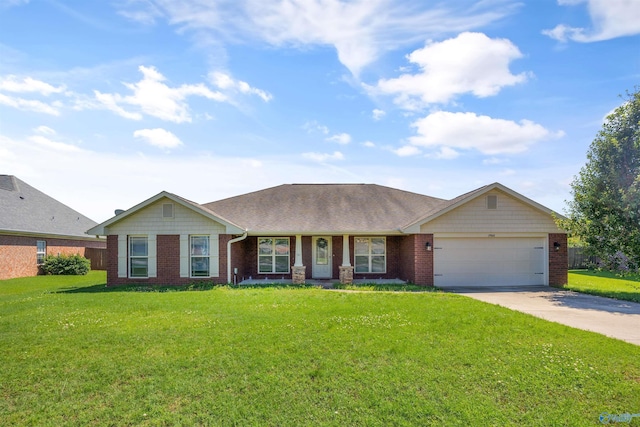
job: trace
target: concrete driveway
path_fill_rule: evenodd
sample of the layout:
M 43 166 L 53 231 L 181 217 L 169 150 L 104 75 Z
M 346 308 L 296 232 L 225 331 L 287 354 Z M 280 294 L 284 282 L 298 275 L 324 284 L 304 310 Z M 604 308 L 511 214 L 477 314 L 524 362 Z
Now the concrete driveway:
M 550 287 L 516 287 L 466 288 L 447 288 L 446 291 L 461 294 L 479 300 L 533 315 L 544 319 L 577 328 L 598 333 L 625 341 L 640 346 L 640 303 L 622 301 L 579 293 Z

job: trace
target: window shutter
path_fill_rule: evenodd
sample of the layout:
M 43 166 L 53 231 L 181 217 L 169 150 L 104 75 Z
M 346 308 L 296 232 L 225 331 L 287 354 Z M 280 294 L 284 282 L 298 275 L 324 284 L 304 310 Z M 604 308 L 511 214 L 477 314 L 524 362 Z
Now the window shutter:
M 156 235 L 148 235 L 148 277 L 157 277 L 157 252 Z
M 210 235 L 210 277 L 219 277 L 219 235 L 215 234 L 216 235 Z
M 127 273 L 128 266 L 127 257 L 127 235 L 118 235 L 118 246 L 117 250 L 118 266 L 118 278 L 125 278 L 128 276 Z
M 181 234 L 180 237 L 180 277 L 189 277 L 189 260 L 190 252 L 189 239 L 189 235 Z

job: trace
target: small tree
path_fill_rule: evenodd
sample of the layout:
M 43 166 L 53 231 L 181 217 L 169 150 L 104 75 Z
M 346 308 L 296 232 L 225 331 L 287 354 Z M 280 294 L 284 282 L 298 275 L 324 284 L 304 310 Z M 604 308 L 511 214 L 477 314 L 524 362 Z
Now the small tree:
M 50 255 L 45 257 L 42 269 L 45 274 L 58 275 L 86 275 L 90 270 L 90 261 L 86 258 L 79 255 L 70 255 L 72 256 L 60 255 L 56 256 Z
M 627 100 L 611 114 L 607 117 L 603 126 L 592 143 L 587 154 L 587 162 L 572 183 L 573 200 L 568 203 L 567 219 L 561 222 L 561 226 L 586 243 L 588 250 L 606 263 L 605 267 L 617 270 L 637 270 L 640 266 L 640 89 L 633 93 L 627 93 Z

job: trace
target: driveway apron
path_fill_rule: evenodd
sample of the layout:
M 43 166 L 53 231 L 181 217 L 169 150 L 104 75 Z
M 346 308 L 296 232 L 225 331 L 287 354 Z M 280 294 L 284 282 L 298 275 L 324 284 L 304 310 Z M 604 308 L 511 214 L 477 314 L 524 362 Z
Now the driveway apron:
M 514 310 L 526 313 L 551 321 L 577 328 L 598 333 L 625 341 L 640 346 L 640 303 L 629 302 L 579 293 L 550 287 L 504 287 L 462 288 L 448 288 L 447 291 L 464 295 L 482 301 L 502 306 Z

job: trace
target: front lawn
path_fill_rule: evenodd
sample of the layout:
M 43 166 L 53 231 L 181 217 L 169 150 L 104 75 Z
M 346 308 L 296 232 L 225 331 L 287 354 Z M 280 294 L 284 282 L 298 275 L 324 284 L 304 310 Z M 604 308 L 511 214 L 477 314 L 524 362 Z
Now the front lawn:
M 584 293 L 624 300 L 638 302 L 640 303 L 640 276 L 634 275 L 621 277 L 613 273 L 601 271 L 577 270 L 570 270 L 569 275 L 568 284 L 563 287 L 567 289 Z
M 223 287 L 185 292 L 144 292 L 128 289 L 103 291 L 104 273 L 91 272 L 89 276 L 36 278 L 0 281 L 0 425 L 112 425 L 365 426 L 460 425 L 599 425 L 599 414 L 640 413 L 640 346 L 552 323 L 462 296 L 438 292 L 345 292 L 308 288 L 235 289 Z

